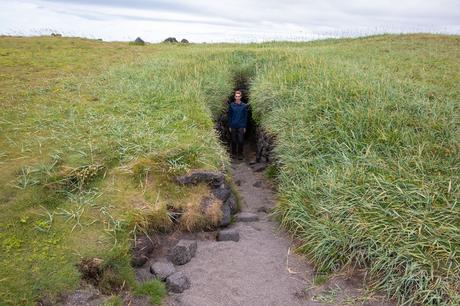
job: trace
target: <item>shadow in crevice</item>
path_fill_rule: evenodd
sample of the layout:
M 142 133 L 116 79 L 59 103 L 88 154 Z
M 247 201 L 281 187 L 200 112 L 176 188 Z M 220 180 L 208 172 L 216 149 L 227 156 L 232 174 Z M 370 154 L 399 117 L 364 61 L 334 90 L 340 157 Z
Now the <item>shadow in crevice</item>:
M 238 90 L 242 92 L 242 102 L 248 105 L 248 121 L 244 138 L 244 148 L 243 155 L 245 160 L 252 163 L 257 162 L 257 163 L 262 162 L 267 163 L 271 162 L 271 154 L 273 146 L 273 139 L 257 124 L 252 115 L 253 114 L 249 96 L 250 86 L 250 78 L 242 74 L 236 74 L 233 79 L 234 83 L 234 87 L 232 91 L 225 102 L 225 108 L 221 115 L 217 118 L 216 127 L 221 140 L 224 144 L 229 154 L 231 151 L 231 134 L 229 130 L 228 119 L 228 108 L 230 103 L 234 102 L 234 92 Z

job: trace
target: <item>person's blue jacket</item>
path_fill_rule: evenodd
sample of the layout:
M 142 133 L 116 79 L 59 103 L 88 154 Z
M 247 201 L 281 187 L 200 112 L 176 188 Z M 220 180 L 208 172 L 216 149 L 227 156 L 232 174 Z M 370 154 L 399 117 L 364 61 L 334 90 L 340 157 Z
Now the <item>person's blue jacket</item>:
M 228 119 L 229 127 L 232 128 L 246 128 L 247 123 L 248 107 L 247 105 L 241 102 L 240 105 L 234 102 L 229 105 Z

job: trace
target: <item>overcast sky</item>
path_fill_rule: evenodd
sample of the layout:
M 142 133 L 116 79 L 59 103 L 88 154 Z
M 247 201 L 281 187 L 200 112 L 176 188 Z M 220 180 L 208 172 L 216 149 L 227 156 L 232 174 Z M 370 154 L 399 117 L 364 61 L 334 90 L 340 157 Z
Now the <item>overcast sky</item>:
M 139 36 L 148 42 L 159 42 L 170 36 L 180 39 L 185 38 L 193 42 L 219 42 L 223 41 L 238 42 L 273 40 L 306 40 L 334 36 L 350 36 L 389 32 L 397 33 L 406 32 L 429 32 L 455 34 L 460 34 L 460 0 L 382 0 L 378 1 L 360 0 L 307 0 L 303 1 L 291 0 L 249 0 L 225 1 L 199 0 L 75 0 L 0 0 L 0 34 L 19 35 L 37 35 L 57 32 L 70 36 L 80 36 L 110 40 L 133 40 Z

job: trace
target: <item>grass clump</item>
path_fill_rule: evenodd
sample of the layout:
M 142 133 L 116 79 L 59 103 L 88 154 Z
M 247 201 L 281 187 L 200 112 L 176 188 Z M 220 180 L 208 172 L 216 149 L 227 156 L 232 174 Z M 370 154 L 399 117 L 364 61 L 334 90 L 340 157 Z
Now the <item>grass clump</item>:
M 165 297 L 167 293 L 166 288 L 164 283 L 159 280 L 155 279 L 148 281 L 137 285 L 134 291 L 136 295 L 144 295 L 149 297 L 149 299 L 150 303 L 157 305 L 159 305 L 164 297 Z
M 103 306 L 123 306 L 123 300 L 120 296 L 116 295 L 112 296 L 104 302 Z

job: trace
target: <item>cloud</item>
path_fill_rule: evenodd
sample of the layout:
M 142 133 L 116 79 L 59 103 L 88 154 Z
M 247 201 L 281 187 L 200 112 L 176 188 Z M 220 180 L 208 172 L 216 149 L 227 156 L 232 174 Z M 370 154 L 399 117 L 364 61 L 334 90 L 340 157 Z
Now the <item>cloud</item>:
M 19 1 L 3 0 L 0 4 L 0 28 L 4 35 L 9 29 L 29 35 L 50 28 L 56 29 L 66 34 L 70 33 L 81 36 L 101 37 L 108 40 L 126 40 L 140 36 L 150 41 L 159 41 L 169 36 L 183 36 L 196 41 L 249 41 L 269 39 L 308 39 L 334 35 L 386 32 L 412 32 L 416 31 L 454 33 L 460 33 L 460 4 L 458 0 L 441 0 L 437 1 L 419 0 L 408 0 L 404 1 L 388 0 L 375 1 L 355 0 L 344 1 L 336 0 L 315 1 L 311 0 L 300 1 L 296 0 L 260 0 L 246 1 L 240 0 L 226 1 L 196 0 L 192 1 L 136 0 L 129 1 L 117 0 L 23 0 Z

